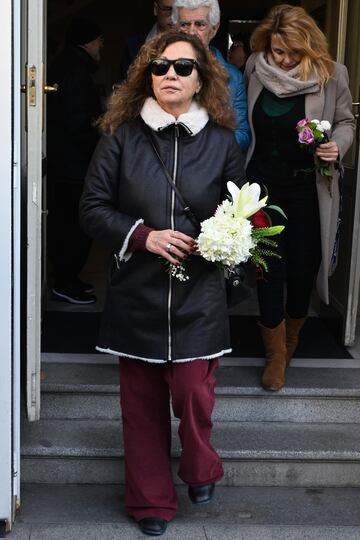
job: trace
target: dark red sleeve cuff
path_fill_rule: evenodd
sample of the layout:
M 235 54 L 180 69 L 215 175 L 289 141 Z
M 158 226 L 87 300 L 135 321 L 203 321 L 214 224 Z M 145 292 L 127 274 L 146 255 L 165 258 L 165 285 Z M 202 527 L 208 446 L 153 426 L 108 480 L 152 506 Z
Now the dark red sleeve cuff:
M 142 224 L 139 224 L 133 232 L 129 240 L 128 247 L 128 251 L 147 251 L 145 246 L 147 238 L 149 234 L 153 229 Z

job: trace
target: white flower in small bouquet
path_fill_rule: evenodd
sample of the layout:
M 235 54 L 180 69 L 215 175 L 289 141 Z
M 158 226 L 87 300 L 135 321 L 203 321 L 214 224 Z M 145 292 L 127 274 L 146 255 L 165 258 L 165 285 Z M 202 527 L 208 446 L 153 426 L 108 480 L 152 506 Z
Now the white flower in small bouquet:
M 331 123 L 325 120 L 321 121 L 317 119 L 309 120 L 305 118 L 299 121 L 296 126 L 296 129 L 298 133 L 298 140 L 300 143 L 301 147 L 306 148 L 314 154 L 315 170 L 327 179 L 328 183 L 328 189 L 331 196 L 331 183 L 332 179 L 331 164 L 323 160 L 316 156 L 315 151 L 318 146 L 329 141 L 329 138 L 327 132 L 331 130 Z
M 263 218 L 260 214 L 262 208 L 267 206 L 268 195 L 260 200 L 260 186 L 256 183 L 245 183 L 241 189 L 232 182 L 228 182 L 227 187 L 232 200 L 224 200 L 217 208 L 215 215 L 201 223 L 201 231 L 196 241 L 199 254 L 208 261 L 216 263 L 230 274 L 235 266 L 248 261 L 252 261 L 256 267 L 260 267 L 267 271 L 268 267 L 266 259 L 269 256 L 280 256 L 272 249 L 277 247 L 276 241 L 269 237 L 282 233 L 284 226 L 266 226 L 269 222 L 268 217 Z M 182 262 L 180 266 L 171 265 L 169 270 L 172 276 L 182 281 L 189 279 L 184 266 Z M 278 211 L 286 217 L 280 208 L 273 206 L 267 207 Z M 260 219 L 254 220 L 255 214 L 259 214 Z

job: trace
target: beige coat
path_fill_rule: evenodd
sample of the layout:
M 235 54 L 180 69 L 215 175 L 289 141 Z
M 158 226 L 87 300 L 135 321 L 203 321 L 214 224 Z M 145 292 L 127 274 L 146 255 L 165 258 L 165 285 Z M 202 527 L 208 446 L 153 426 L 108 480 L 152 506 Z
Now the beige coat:
M 355 126 L 352 111 L 352 99 L 348 84 L 348 74 L 347 69 L 344 65 L 335 63 L 335 69 L 332 77 L 322 92 L 307 94 L 305 98 L 305 114 L 308 119 L 328 120 L 332 125 L 330 139 L 336 141 L 339 149 L 340 161 L 351 145 L 353 139 Z M 328 278 L 333 272 L 336 266 L 333 255 L 338 225 L 339 205 L 339 172 L 333 168 L 333 175 L 331 185 L 331 197 L 328 188 L 328 181 L 318 173 L 316 175 L 317 189 L 319 204 L 321 231 L 322 259 L 317 278 L 317 289 L 320 297 L 324 302 L 329 303 Z M 246 66 L 245 76 L 248 86 L 248 107 L 249 123 L 252 134 L 252 141 L 247 154 L 247 164 L 253 153 L 256 142 L 252 119 L 254 106 L 263 88 L 262 84 L 258 78 L 254 66 L 256 54 L 252 54 Z

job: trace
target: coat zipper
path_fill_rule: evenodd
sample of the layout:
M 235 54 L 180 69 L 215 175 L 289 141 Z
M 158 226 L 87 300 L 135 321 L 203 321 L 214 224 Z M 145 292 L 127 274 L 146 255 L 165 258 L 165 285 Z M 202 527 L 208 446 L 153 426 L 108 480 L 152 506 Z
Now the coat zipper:
M 172 361 L 172 347 L 171 324 L 171 314 L 172 292 L 172 277 L 169 273 L 169 280 L 168 303 L 168 361 Z M 176 181 L 178 162 L 178 145 L 179 129 L 177 124 L 175 124 L 174 141 L 174 157 L 173 180 L 176 185 Z M 171 229 L 175 231 L 175 193 L 172 189 L 171 202 Z

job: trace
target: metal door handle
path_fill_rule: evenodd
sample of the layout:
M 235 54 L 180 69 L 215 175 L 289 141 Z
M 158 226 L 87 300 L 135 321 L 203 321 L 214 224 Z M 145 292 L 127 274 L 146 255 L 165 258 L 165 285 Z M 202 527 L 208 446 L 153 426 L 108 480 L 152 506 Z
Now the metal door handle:
M 51 94 L 57 92 L 59 88 L 59 85 L 56 83 L 51 86 L 50 85 L 46 85 L 44 86 L 44 90 L 45 94 Z
M 55 84 L 51 86 L 49 85 L 45 85 L 44 88 L 44 92 L 47 94 L 51 94 L 56 92 L 59 90 L 59 86 L 56 82 Z M 22 93 L 26 93 L 27 88 L 25 84 L 22 84 L 21 87 L 21 91 Z
M 359 109 L 360 105 L 360 102 L 353 102 L 352 105 L 354 107 L 358 107 Z M 358 112 L 354 114 L 354 116 L 357 120 L 358 119 L 360 118 L 360 113 Z

